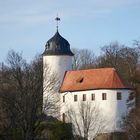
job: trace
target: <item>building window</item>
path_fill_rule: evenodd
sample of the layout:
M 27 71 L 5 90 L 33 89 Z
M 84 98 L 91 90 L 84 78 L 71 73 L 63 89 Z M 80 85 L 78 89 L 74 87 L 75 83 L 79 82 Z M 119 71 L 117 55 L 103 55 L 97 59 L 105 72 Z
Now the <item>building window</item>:
M 107 100 L 107 96 L 106 93 L 102 93 L 102 100 Z
M 86 101 L 86 94 L 83 94 L 83 101 Z
M 65 102 L 65 96 L 63 96 L 63 102 Z
M 77 95 L 74 95 L 74 100 L 76 103 L 77 99 Z
M 64 112 L 62 115 L 62 121 L 65 122 L 66 116 Z
M 117 100 L 121 100 L 122 99 L 122 95 L 121 92 L 117 92 Z
M 91 94 L 91 99 L 92 101 L 95 100 L 95 94 Z

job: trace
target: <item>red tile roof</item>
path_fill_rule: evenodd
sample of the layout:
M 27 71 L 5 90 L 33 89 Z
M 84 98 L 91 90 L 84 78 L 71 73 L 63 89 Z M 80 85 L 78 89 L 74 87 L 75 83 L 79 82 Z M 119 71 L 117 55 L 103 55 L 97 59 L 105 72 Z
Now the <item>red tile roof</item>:
M 94 89 L 131 89 L 131 87 L 125 84 L 123 80 L 120 78 L 118 74 L 114 68 L 101 68 L 99 69 L 90 69 L 86 70 L 68 71 L 66 72 L 64 78 L 63 82 L 60 89 L 60 92 L 73 91 L 91 90 Z

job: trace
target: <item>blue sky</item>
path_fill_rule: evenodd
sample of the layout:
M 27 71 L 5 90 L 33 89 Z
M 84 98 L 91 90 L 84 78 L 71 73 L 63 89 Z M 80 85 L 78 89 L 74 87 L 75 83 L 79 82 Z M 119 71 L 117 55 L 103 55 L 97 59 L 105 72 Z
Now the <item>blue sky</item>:
M 33 59 L 36 54 L 43 52 L 45 44 L 49 38 L 53 36 L 56 31 L 56 22 L 54 20 L 58 12 L 61 21 L 59 24 L 59 31 L 62 36 L 68 40 L 71 45 L 71 48 L 83 48 L 92 49 L 96 54 L 100 54 L 100 47 L 111 42 L 116 41 L 126 45 L 131 46 L 134 40 L 140 38 L 140 0 L 0 0 L 0 61 L 5 61 L 8 50 L 12 49 L 16 51 L 23 52 L 23 56 L 28 60 Z

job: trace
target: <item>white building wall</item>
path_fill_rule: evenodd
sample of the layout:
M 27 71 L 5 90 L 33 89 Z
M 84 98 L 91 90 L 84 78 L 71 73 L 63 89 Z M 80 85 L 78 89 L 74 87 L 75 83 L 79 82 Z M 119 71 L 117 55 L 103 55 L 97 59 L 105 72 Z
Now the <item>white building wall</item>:
M 116 90 L 90 90 L 86 91 L 70 92 L 60 93 L 61 95 L 61 109 L 60 113 L 62 114 L 65 113 L 67 114 L 69 108 L 73 108 L 75 111 L 76 112 L 78 111 L 78 107 L 81 102 L 90 102 L 91 104 L 92 105 L 98 107 L 100 111 L 101 112 L 103 117 L 107 120 L 108 124 L 107 124 L 108 126 L 105 132 L 104 133 L 112 132 L 117 131 L 122 131 L 119 124 L 122 119 L 123 118 L 121 117 L 126 115 L 128 111 L 127 104 L 127 100 L 129 96 L 129 94 L 133 91 L 129 90 L 122 89 L 118 90 L 120 89 Z M 117 100 L 117 92 L 121 92 L 122 97 L 121 100 Z M 107 100 L 102 100 L 102 93 L 106 93 L 107 95 Z M 91 99 L 91 94 L 95 94 L 95 99 L 93 102 Z M 76 102 L 74 102 L 74 95 L 77 95 L 78 97 L 78 101 Z M 84 101 L 83 100 L 83 94 L 86 94 L 86 101 Z M 63 96 L 65 96 L 65 102 L 63 102 Z

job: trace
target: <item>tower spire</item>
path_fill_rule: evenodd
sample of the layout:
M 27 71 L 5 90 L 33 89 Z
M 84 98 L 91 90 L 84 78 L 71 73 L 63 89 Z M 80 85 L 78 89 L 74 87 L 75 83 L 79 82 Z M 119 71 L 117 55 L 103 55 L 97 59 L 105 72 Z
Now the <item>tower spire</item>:
M 58 32 L 58 22 L 60 21 L 60 17 L 59 19 L 58 14 L 56 18 L 55 17 L 56 23 L 56 27 Z

